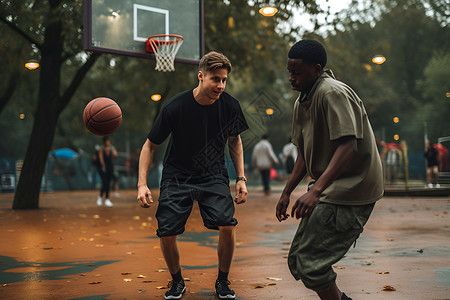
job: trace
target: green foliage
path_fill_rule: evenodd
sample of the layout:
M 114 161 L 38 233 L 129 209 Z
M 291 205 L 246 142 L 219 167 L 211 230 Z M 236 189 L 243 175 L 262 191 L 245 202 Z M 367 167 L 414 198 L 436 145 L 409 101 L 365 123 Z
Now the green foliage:
M 449 112 L 436 103 L 427 103 L 429 81 L 424 81 L 437 64 L 429 65 L 434 53 L 447 53 L 450 48 L 449 28 L 440 19 L 435 17 L 437 13 L 427 1 L 414 0 L 376 1 L 366 0 L 364 1 L 354 1 L 348 10 L 341 12 L 334 21 L 334 30 L 328 33 L 324 39 L 329 55 L 329 67 L 334 70 L 338 78 L 349 84 L 360 96 L 365 103 L 370 118 L 378 138 L 392 143 L 395 132 L 413 149 L 423 149 L 424 120 L 433 123 L 432 119 L 446 120 Z M 429 126 L 432 135 L 441 136 L 450 134 L 443 128 L 450 128 L 445 121 L 440 128 Z M 381 53 L 387 60 L 383 65 L 376 65 L 371 62 L 371 57 Z M 400 124 L 393 124 L 392 119 L 395 115 L 400 118 Z M 443 68 L 449 69 L 449 62 L 442 59 Z M 440 8 L 445 0 L 433 2 Z M 439 87 L 445 90 L 445 84 Z M 428 113 L 434 110 L 433 114 Z

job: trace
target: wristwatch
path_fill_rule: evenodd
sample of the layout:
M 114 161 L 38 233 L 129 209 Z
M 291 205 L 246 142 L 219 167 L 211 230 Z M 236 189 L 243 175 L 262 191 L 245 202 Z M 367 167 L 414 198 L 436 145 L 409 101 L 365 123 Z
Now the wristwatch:
M 238 181 L 242 181 L 246 182 L 247 180 L 248 179 L 244 176 L 241 176 L 236 178 L 236 184 Z

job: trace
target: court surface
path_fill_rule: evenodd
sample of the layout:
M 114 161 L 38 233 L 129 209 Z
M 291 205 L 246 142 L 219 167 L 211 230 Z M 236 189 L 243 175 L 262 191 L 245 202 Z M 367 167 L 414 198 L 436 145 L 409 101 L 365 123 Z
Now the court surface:
M 135 190 L 120 191 L 121 197 L 112 199 L 116 206 L 109 208 L 96 206 L 97 191 L 54 192 L 41 194 L 40 210 L 16 211 L 10 210 L 13 194 L 0 194 L 0 299 L 161 299 L 170 275 L 167 271 L 155 233 L 155 207 L 143 209 L 137 205 Z M 334 266 L 338 276 L 338 284 L 343 291 L 354 299 L 450 299 L 450 197 L 430 198 L 384 197 L 376 206 L 362 236 L 343 260 Z M 270 196 L 264 196 L 259 188 L 250 188 L 248 202 L 237 207 L 237 246 L 230 276 L 232 286 L 240 299 L 318 299 L 315 294 L 293 279 L 288 270 L 286 259 L 291 239 L 299 222 L 291 219 L 280 224 L 275 217 L 275 207 L 280 190 L 276 189 Z M 213 287 L 217 272 L 217 233 L 204 228 L 196 205 L 184 233 L 179 238 L 183 278 L 187 278 L 187 289 L 183 299 L 218 299 L 214 294 Z M 294 194 L 298 197 L 305 189 L 300 186 Z M 155 199 L 159 191 L 154 191 Z

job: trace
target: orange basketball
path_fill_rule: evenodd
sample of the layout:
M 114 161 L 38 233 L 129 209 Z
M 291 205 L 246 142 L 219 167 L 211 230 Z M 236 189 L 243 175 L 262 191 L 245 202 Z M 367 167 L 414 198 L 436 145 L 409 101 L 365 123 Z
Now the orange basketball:
M 89 131 L 96 135 L 102 136 L 111 134 L 116 131 L 119 127 L 121 123 L 122 119 L 122 113 L 120 108 L 116 102 L 111 99 L 104 97 L 101 97 L 94 99 L 87 104 L 84 110 L 83 116 L 83 120 L 86 127 Z

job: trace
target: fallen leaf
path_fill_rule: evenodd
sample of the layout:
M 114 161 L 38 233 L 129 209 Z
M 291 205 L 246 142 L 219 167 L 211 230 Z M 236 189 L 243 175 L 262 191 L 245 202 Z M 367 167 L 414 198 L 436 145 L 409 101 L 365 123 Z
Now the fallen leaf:
M 161 272 L 159 273 L 163 272 L 166 272 L 166 270 L 160 269 L 155 272 Z
M 144 280 L 141 282 L 146 283 L 156 282 L 153 280 Z
M 424 251 L 424 249 L 421 249 L 416 251 L 419 253 L 423 253 Z
M 396 291 L 396 289 L 394 287 L 387 285 L 385 287 L 384 285 L 383 291 Z
M 124 278 L 123 281 L 126 282 L 130 282 L 133 280 L 129 278 Z
M 95 219 L 99 219 L 100 217 L 100 216 L 96 214 L 97 215 L 93 215 L 94 220 Z
M 191 279 L 189 278 L 183 278 L 184 281 L 191 281 Z
M 89 282 L 89 284 L 98 284 L 102 283 L 99 281 L 95 281 L 97 282 Z
M 152 217 L 148 217 L 147 220 L 152 221 Z
M 160 246 L 154 246 L 153 249 L 160 249 Z
M 146 276 L 142 275 L 138 275 L 137 278 L 146 278 Z
M 339 266 L 332 266 L 336 269 L 345 269 L 345 267 Z
M 129 275 L 132 273 L 128 272 L 122 272 L 121 275 Z
M 8 284 L 2 284 L 2 287 L 10 286 Z
M 79 214 L 78 216 L 81 218 L 85 218 L 88 216 L 85 214 Z
M 88 276 L 84 273 L 83 273 L 81 274 L 79 275 L 81 276 Z
M 277 281 L 281 281 L 282 279 L 283 278 L 270 277 L 266 277 L 267 279 Z
M 389 241 L 394 241 L 394 239 L 392 238 L 389 238 L 385 240 Z
M 136 220 L 140 220 L 140 216 L 134 216 L 133 219 Z
M 160 286 L 156 287 L 156 289 L 166 289 L 169 287 L 165 286 Z
M 83 237 L 79 238 L 79 241 L 87 241 L 87 238 L 86 237 Z
M 263 288 L 265 287 L 261 285 L 257 285 L 252 288 L 254 289 Z
M 380 253 L 380 251 L 378 250 L 376 250 L 372 253 Z
M 271 286 L 276 285 L 276 283 L 266 283 L 265 286 Z
M 291 249 L 289 248 L 283 248 L 280 250 L 288 251 Z
M 104 245 L 102 244 L 96 244 L 96 247 L 104 247 Z
M 378 272 L 375 274 L 389 274 L 389 271 L 384 271 L 382 272 Z
M 138 290 L 138 293 L 143 293 L 147 291 L 144 290 Z

